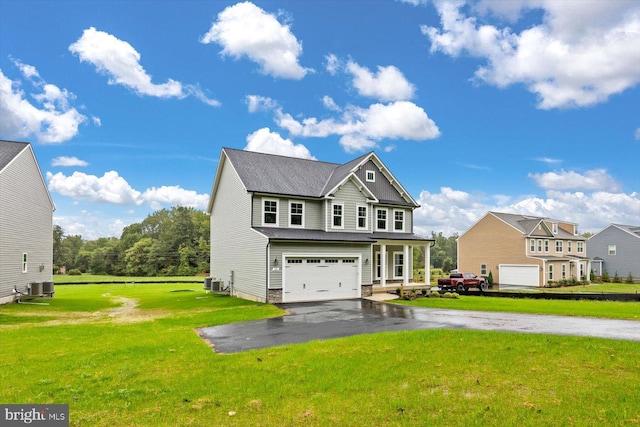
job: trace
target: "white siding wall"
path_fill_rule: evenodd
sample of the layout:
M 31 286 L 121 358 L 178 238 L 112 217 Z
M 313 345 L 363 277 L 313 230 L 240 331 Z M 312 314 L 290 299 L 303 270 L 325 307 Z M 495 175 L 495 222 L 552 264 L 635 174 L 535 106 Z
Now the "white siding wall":
M 53 207 L 31 149 L 27 147 L 0 172 L 0 303 L 12 301 L 12 291 L 15 286 L 24 291 L 28 282 L 52 281 L 52 249 L 53 245 L 52 218 Z M 28 273 L 22 273 L 22 253 L 28 253 Z M 41 272 L 39 266 L 44 266 Z
M 234 274 L 234 282 L 232 286 L 233 293 L 240 296 L 261 301 L 266 300 L 266 251 L 267 239 L 251 229 L 252 196 L 246 192 L 230 163 L 226 161 L 222 166 L 216 197 L 211 214 L 211 276 L 228 284 L 233 270 Z

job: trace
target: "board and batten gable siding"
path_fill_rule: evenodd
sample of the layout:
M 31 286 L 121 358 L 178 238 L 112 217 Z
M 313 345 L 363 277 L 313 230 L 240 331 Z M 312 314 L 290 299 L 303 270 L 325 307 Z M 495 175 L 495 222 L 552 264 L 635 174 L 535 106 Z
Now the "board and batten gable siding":
M 590 258 L 598 257 L 603 259 L 603 270 L 607 271 L 610 277 L 614 276 L 616 271 L 623 280 L 630 272 L 636 280 L 640 279 L 640 238 L 637 237 L 613 225 L 611 225 L 590 238 L 587 245 L 587 256 Z M 609 245 L 616 245 L 616 255 L 609 255 Z
M 364 194 L 360 191 L 353 181 L 347 180 L 334 194 L 334 199 L 328 200 L 326 204 L 326 230 L 332 232 L 332 231 L 345 232 L 370 232 L 370 228 L 367 230 L 358 230 L 356 226 L 356 219 L 357 205 L 365 205 L 369 206 L 368 211 L 368 216 L 371 217 L 371 205 L 367 203 L 368 201 Z M 343 228 L 333 228 L 333 204 L 343 204 Z
M 289 228 L 289 203 L 293 201 L 296 202 L 300 201 L 304 203 L 304 213 L 305 229 L 310 229 L 323 230 L 323 211 L 324 201 L 311 199 L 297 199 L 284 197 L 260 195 L 254 195 L 252 211 L 253 212 L 252 223 L 252 227 L 262 227 L 263 202 L 265 199 L 272 200 L 278 200 L 278 214 L 279 228 Z
M 221 166 L 222 170 L 219 176 L 219 182 L 211 213 L 211 276 L 219 280 L 223 280 L 227 286 L 230 282 L 232 270 L 233 272 L 232 291 L 234 295 L 258 301 L 266 301 L 266 247 L 269 240 L 251 228 L 251 194 L 247 193 L 234 169 L 229 161 L 225 160 Z
M 402 203 L 407 203 L 399 193 L 397 189 L 390 183 L 388 178 L 379 169 L 374 163 L 373 161 L 370 160 L 354 173 L 379 200 L 383 200 Z M 366 171 L 375 171 L 375 182 L 366 181 Z
M 52 220 L 53 206 L 39 168 L 29 145 L 17 155 L 0 173 L 0 303 L 12 301 L 14 285 L 21 291 L 25 291 L 27 283 L 48 281 L 52 281 L 52 271 L 53 225 Z M 27 253 L 28 261 L 26 274 L 22 270 L 23 253 Z
M 270 246 L 270 272 L 269 289 L 282 289 L 282 268 L 284 268 L 282 260 L 282 253 L 292 254 L 293 253 L 303 255 L 307 254 L 314 255 L 320 255 L 347 254 L 361 257 L 361 285 L 371 284 L 371 262 L 372 258 L 371 251 L 371 245 L 367 244 L 331 243 L 314 242 L 308 243 L 285 243 L 273 242 Z M 278 259 L 278 265 L 273 264 L 273 259 Z M 364 263 L 368 259 L 370 263 Z
M 495 282 L 500 283 L 498 264 L 531 265 L 542 266 L 542 261 L 526 257 L 526 246 L 527 242 L 522 233 L 491 214 L 487 215 L 463 234 L 458 240 L 458 270 L 464 272 L 470 272 L 480 276 L 480 270 L 481 264 L 487 264 L 487 273 L 491 271 Z M 544 274 L 540 274 L 541 285 L 544 279 Z

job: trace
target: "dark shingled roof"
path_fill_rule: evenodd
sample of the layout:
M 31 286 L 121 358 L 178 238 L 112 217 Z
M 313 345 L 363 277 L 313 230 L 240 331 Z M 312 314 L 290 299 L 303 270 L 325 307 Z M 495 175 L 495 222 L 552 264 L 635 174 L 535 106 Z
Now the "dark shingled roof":
M 288 240 L 311 241 L 340 242 L 346 242 L 370 244 L 380 240 L 384 240 L 425 241 L 431 241 L 434 239 L 430 239 L 411 233 L 368 233 L 346 232 L 326 232 L 322 230 L 296 229 L 266 227 L 254 227 L 254 229 L 272 240 Z
M 10 141 L 0 140 L 0 171 L 4 169 L 15 157 L 29 145 L 28 143 L 20 142 L 14 142 Z

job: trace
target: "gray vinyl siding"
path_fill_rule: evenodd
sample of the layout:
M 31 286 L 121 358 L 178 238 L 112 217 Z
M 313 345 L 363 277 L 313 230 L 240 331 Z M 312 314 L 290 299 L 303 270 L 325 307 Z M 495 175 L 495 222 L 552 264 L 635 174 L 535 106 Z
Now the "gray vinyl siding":
M 389 181 L 386 177 L 370 159 L 359 169 L 355 173 L 356 175 L 379 200 L 383 200 L 402 203 L 407 203 L 401 196 L 398 191 Z M 370 170 L 375 172 L 375 182 L 370 182 L 366 181 L 366 170 Z
M 292 201 L 300 201 L 304 202 L 304 213 L 305 229 L 323 229 L 323 212 L 324 200 L 286 198 L 282 197 L 275 197 L 259 195 L 255 195 L 253 199 L 253 205 L 252 209 L 253 215 L 252 223 L 254 227 L 262 227 L 262 208 L 264 199 L 278 200 L 278 213 L 279 227 L 284 228 L 289 227 L 289 203 Z
M 367 230 L 358 230 L 356 227 L 356 205 L 367 205 L 367 199 L 351 180 L 344 183 L 335 193 L 335 199 L 329 201 L 326 206 L 326 217 L 327 231 L 350 232 L 359 232 Z M 337 203 L 343 205 L 343 222 L 344 228 L 332 228 L 333 220 L 333 211 L 332 206 Z
M 266 254 L 267 238 L 251 229 L 251 194 L 247 193 L 230 163 L 227 161 L 221 165 L 222 169 L 216 194 L 211 213 L 211 276 L 228 284 L 233 270 L 234 278 L 232 286 L 233 294 L 242 293 L 253 296 L 257 300 L 265 301 L 266 295 Z
M 0 300 L 10 301 L 15 286 L 22 291 L 26 290 L 26 285 L 31 282 L 52 281 L 52 249 L 53 245 L 52 220 L 53 205 L 30 147 L 25 147 L 0 173 Z M 22 273 L 22 253 L 28 253 L 28 262 L 27 273 Z
M 342 244 L 330 243 L 313 242 L 309 243 L 272 243 L 270 246 L 270 255 L 269 259 L 270 267 L 270 289 L 278 289 L 282 288 L 282 253 L 311 254 L 325 254 L 329 255 L 336 254 L 349 254 L 355 256 L 361 255 L 361 284 L 371 284 L 371 262 L 372 258 L 371 251 L 371 246 L 368 244 L 350 244 L 346 243 Z M 278 264 L 274 265 L 273 260 L 278 258 Z M 369 263 L 364 262 L 369 259 Z
M 598 257 L 603 259 L 603 270 L 607 270 L 609 276 L 613 278 L 616 272 L 624 280 L 630 272 L 636 280 L 640 278 L 640 239 L 614 226 L 610 226 L 597 234 L 591 237 L 586 245 L 587 255 L 590 258 Z M 616 245 L 616 255 L 609 255 L 608 249 L 609 245 Z

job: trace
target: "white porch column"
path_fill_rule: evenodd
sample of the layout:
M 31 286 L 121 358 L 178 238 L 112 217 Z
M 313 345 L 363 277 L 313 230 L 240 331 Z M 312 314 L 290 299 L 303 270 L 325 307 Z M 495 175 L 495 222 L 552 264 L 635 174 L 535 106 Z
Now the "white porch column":
M 405 244 L 403 247 L 403 282 L 404 286 L 410 285 L 409 284 L 409 274 L 410 260 L 409 255 L 410 257 L 410 252 L 409 250 L 410 246 Z
M 425 286 L 430 286 L 430 246 L 428 243 L 425 247 L 424 264 L 425 262 L 424 268 Z
M 386 266 L 387 262 L 386 261 L 387 256 L 386 253 L 386 244 L 380 244 L 380 283 L 381 287 L 386 287 Z

